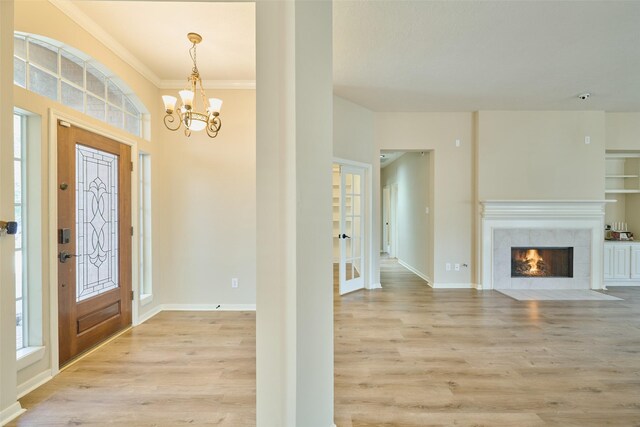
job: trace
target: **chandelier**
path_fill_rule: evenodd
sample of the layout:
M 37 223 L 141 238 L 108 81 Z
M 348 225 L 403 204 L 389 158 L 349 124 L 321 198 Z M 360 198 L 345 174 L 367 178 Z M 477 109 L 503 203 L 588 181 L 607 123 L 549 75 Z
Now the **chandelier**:
M 215 98 L 209 98 L 208 102 L 203 88 L 196 61 L 196 46 L 202 41 L 202 37 L 196 33 L 188 33 L 187 38 L 192 44 L 189 53 L 193 63 L 193 67 L 190 75 L 188 78 L 188 87 L 179 92 L 182 104 L 177 111 L 176 108 L 177 97 L 166 95 L 162 96 L 164 103 L 166 114 L 164 118 L 164 123 L 167 128 L 172 131 L 177 131 L 183 124 L 185 136 L 189 137 L 192 131 L 201 131 L 205 129 L 208 136 L 212 138 L 216 137 L 221 127 L 220 111 L 222 104 L 222 100 Z M 202 102 L 202 107 L 206 110 L 203 112 L 197 110 L 197 99 L 196 92 L 199 90 Z

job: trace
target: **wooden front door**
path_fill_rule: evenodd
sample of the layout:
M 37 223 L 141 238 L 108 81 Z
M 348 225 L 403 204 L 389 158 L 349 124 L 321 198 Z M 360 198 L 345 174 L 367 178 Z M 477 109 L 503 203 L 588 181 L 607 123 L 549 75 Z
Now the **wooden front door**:
M 131 151 L 129 146 L 59 121 L 58 128 L 58 296 L 59 360 L 61 367 L 76 356 L 131 324 L 132 297 L 131 284 Z

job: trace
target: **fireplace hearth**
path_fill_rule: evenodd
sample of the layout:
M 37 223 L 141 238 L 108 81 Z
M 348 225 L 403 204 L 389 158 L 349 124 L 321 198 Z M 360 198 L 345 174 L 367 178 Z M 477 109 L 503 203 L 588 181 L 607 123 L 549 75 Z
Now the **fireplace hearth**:
M 511 247 L 511 278 L 555 278 L 559 277 L 568 278 L 573 278 L 573 247 Z

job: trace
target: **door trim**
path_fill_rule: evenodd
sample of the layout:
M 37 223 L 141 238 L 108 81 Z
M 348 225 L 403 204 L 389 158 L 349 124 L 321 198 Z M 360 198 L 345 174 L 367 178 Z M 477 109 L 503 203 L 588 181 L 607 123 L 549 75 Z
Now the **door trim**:
M 58 221 L 57 184 L 58 178 L 57 133 L 58 119 L 77 127 L 111 139 L 117 142 L 131 147 L 131 160 L 134 165 L 134 171 L 138 171 L 138 146 L 136 140 L 112 132 L 103 127 L 92 124 L 54 109 L 50 108 L 48 116 L 48 163 L 49 171 L 48 178 L 49 204 L 48 245 L 49 255 L 48 259 L 49 267 L 49 336 L 51 375 L 55 376 L 60 372 L 59 363 L 58 305 L 58 241 L 57 237 Z M 131 286 L 134 291 L 139 289 L 137 264 L 139 264 L 138 249 L 139 242 L 138 233 L 134 233 L 132 237 L 132 275 Z M 138 189 L 137 180 L 132 177 L 131 182 L 131 223 L 134 229 L 138 228 L 138 217 L 137 213 L 138 199 Z M 138 325 L 139 292 L 134 292 L 134 299 L 132 305 L 132 326 Z
M 373 233 L 374 228 L 373 219 L 373 169 L 372 164 L 349 160 L 337 157 L 333 157 L 333 164 L 358 167 L 364 169 L 364 181 L 366 186 L 364 194 L 365 198 L 365 213 L 366 217 L 365 222 L 365 247 L 363 251 L 364 256 L 363 261 L 365 265 L 363 270 L 367 273 L 364 279 L 364 288 L 369 290 L 381 288 L 380 284 L 376 282 L 376 263 L 378 259 L 374 249 L 376 246 L 373 241 L 374 234 Z

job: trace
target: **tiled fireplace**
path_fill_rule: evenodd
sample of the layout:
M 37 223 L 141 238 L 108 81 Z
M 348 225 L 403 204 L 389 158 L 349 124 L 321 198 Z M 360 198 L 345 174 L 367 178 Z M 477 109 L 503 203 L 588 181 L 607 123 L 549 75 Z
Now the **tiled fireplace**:
M 602 271 L 603 247 L 604 201 L 484 201 L 482 205 L 482 289 L 601 289 L 603 285 Z

